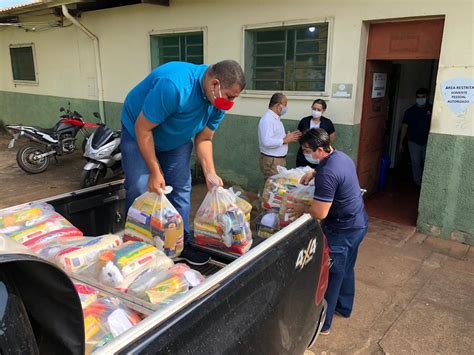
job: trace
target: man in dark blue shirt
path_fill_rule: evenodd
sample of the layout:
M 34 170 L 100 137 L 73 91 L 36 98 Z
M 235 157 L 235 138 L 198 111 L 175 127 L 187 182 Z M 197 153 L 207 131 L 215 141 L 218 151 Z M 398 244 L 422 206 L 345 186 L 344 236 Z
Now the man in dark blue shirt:
M 297 213 L 306 212 L 311 214 L 314 218 L 323 222 L 323 229 L 329 245 L 332 264 L 330 271 L 328 288 L 325 295 L 328 306 L 327 315 L 321 334 L 327 335 L 335 312 L 347 318 L 351 315 L 355 293 L 355 279 L 354 268 L 359 246 L 367 232 L 368 220 L 363 201 L 354 163 L 351 158 L 344 153 L 336 150 L 331 146 L 329 136 L 325 130 L 320 128 L 314 128 L 305 132 L 300 139 L 300 144 L 305 157 L 310 163 L 318 164 L 317 170 L 307 173 L 302 179 L 302 184 L 307 184 L 314 178 L 315 191 L 312 203 L 310 207 L 293 206 L 293 210 Z
M 428 97 L 429 93 L 427 89 L 423 88 L 419 88 L 416 92 L 416 104 L 405 111 L 400 138 L 400 152 L 403 152 L 404 148 L 404 142 L 406 135 L 407 137 L 412 168 L 413 178 L 417 186 L 421 186 L 422 175 L 426 152 L 426 148 L 431 122 L 432 110 L 432 106 L 428 101 Z

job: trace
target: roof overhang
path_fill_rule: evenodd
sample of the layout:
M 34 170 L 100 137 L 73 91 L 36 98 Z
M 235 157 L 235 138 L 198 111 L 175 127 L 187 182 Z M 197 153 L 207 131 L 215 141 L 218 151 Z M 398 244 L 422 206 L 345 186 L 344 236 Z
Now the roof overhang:
M 61 5 L 66 5 L 73 12 L 80 13 L 85 12 L 132 5 L 141 4 L 143 3 L 164 6 L 170 6 L 170 0 L 30 0 L 29 2 L 6 8 L 0 10 L 0 23 L 11 22 L 20 15 L 28 15 L 34 13 L 55 14 L 59 14 L 60 12 Z

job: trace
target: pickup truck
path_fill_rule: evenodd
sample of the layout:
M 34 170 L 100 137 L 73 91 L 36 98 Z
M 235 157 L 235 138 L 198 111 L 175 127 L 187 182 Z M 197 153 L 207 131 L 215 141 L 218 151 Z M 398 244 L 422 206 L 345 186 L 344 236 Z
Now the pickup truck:
M 104 287 L 100 291 L 121 298 L 127 306 L 147 316 L 139 323 L 93 353 L 98 354 L 148 353 L 195 354 L 301 354 L 315 342 L 325 318 L 326 304 L 324 298 L 329 272 L 329 250 L 320 225 L 307 214 L 267 239 L 255 238 L 251 251 L 239 256 L 196 246 L 211 256 L 211 261 L 206 265 L 194 268 L 206 276 L 206 281 L 163 308 L 151 310 L 122 293 Z M 0 237 L 0 353 L 5 354 L 13 353 L 30 354 L 83 354 L 85 350 L 83 315 L 79 298 L 73 285 L 73 279 L 55 265 L 36 256 L 26 248 L 4 237 Z M 110 233 L 118 233 L 124 228 L 125 208 L 123 181 L 118 181 L 41 200 L 53 205 L 55 209 L 89 237 Z

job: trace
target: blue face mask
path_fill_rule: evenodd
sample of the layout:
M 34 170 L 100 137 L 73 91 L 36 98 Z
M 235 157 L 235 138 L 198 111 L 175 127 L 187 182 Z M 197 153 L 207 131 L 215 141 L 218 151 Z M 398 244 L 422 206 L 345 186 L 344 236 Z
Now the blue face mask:
M 281 112 L 280 111 L 280 116 L 282 116 L 286 114 L 287 110 L 287 106 L 283 106 Z
M 416 98 L 416 102 L 417 106 L 421 107 L 425 106 L 427 99 L 425 98 Z
M 314 164 L 316 165 L 320 163 L 320 160 L 318 159 L 314 159 L 312 156 L 312 154 L 304 154 L 305 159 L 309 162 L 309 163 Z

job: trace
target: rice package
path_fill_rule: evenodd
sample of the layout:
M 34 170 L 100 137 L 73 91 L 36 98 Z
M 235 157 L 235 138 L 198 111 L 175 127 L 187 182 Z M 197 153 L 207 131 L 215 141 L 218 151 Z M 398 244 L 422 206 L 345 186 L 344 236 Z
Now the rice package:
M 207 194 L 196 215 L 194 222 L 194 238 L 198 244 L 218 248 L 227 251 L 239 254 L 243 254 L 250 249 L 252 242 L 252 237 L 249 223 L 242 209 L 240 209 L 235 201 L 235 196 L 230 192 L 221 187 L 213 187 Z
M 28 229 L 46 219 L 54 212 L 54 208 L 50 205 L 45 203 L 39 203 L 10 208 L 0 211 L 0 235 L 8 236 L 14 233 L 20 232 L 22 230 Z
M 307 185 L 297 184 L 296 187 L 286 194 L 283 199 L 279 212 L 279 227 L 282 228 L 288 225 L 301 216 L 299 215 L 292 215 L 288 212 L 288 208 L 289 204 L 302 204 L 306 206 L 310 206 L 313 199 L 314 191 L 314 185 Z
M 165 253 L 166 255 L 174 257 L 180 255 L 184 246 L 184 229 L 182 217 L 169 201 L 164 194 L 151 193 L 147 192 L 136 199 L 128 212 L 124 235 L 124 241 L 142 241 L 154 245 Z
M 141 316 L 127 307 L 118 299 L 114 297 L 103 297 L 98 299 L 83 309 L 86 350 L 86 354 L 89 354 L 112 340 L 137 324 L 141 321 Z
M 176 296 L 185 292 L 189 290 L 189 285 L 186 281 L 184 276 L 172 275 L 165 279 L 146 291 L 145 293 L 148 301 L 153 304 L 159 304 L 168 303 L 174 300 Z
M 88 266 L 97 262 L 100 255 L 103 251 L 120 247 L 123 242 L 122 241 L 121 237 L 111 234 L 97 237 L 84 237 L 80 240 L 64 244 L 55 242 L 41 251 L 50 255 L 49 258 L 66 271 L 69 272 L 76 272 L 87 267 Z
M 114 287 L 123 291 L 126 291 L 129 285 L 143 272 L 148 269 L 167 269 L 173 266 L 173 261 L 160 250 L 149 244 L 142 242 L 129 241 L 125 243 L 117 249 L 107 250 L 101 253 L 95 270 L 97 278 L 103 284 Z
M 303 186 L 299 183 L 301 179 L 307 172 L 312 171 L 310 167 L 287 169 L 278 165 L 278 174 L 274 175 L 266 180 L 262 197 L 262 207 L 267 210 L 279 210 L 286 195 L 299 186 Z
M 186 292 L 190 287 L 195 287 L 204 282 L 205 278 L 197 271 L 192 269 L 185 264 L 179 263 L 168 269 L 148 269 L 138 276 L 132 284 L 128 288 L 127 293 L 128 293 L 145 300 L 153 304 L 166 304 L 172 301 L 179 295 Z
M 16 232 L 9 234 L 9 237 L 19 243 L 29 247 L 45 237 L 48 236 L 53 238 L 58 237 L 64 237 L 62 238 L 82 236 L 84 234 L 58 213 L 52 212 L 46 219 L 42 220 L 37 224 L 32 225 L 27 228 L 24 228 Z

